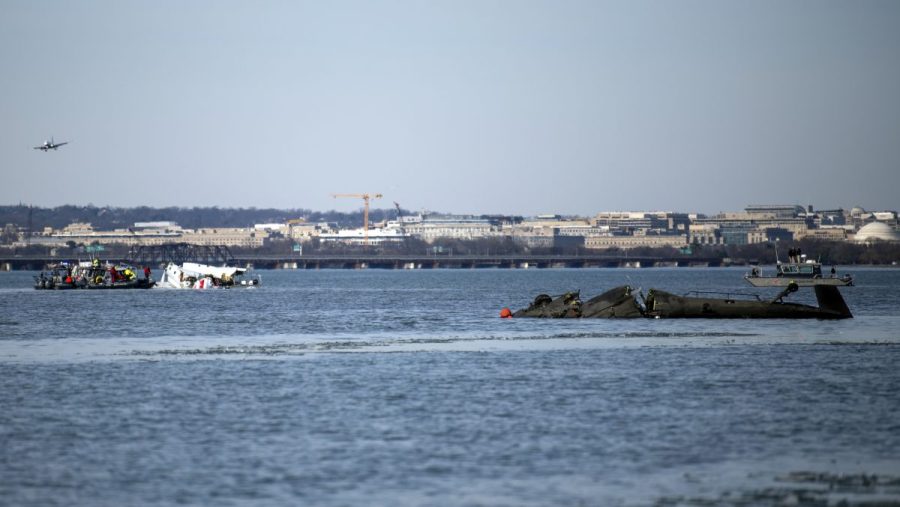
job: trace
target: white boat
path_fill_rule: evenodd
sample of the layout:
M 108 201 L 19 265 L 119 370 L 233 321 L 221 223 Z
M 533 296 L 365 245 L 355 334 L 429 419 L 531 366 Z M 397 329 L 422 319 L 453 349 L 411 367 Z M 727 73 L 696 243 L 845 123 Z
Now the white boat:
M 753 267 L 750 273 L 745 275 L 744 279 L 755 287 L 786 287 L 791 284 L 795 284 L 800 287 L 829 286 L 853 286 L 852 276 L 846 275 L 838 276 L 832 267 L 832 273 L 823 275 L 820 263 L 803 258 L 800 262 L 791 262 L 783 263 L 777 260 L 775 276 L 766 276 L 760 267 Z
M 187 262 L 180 264 L 169 262 L 156 286 L 161 288 L 194 289 L 228 288 L 239 287 L 254 287 L 260 284 L 260 277 L 247 275 L 248 269 L 244 268 L 224 266 L 212 266 L 203 264 Z

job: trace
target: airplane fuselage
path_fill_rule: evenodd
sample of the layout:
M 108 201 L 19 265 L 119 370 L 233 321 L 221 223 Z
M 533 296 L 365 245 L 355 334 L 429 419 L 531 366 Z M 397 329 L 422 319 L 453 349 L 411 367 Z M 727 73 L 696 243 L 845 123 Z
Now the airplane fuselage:
M 38 149 L 45 152 L 51 149 L 56 150 L 61 146 L 69 143 L 67 142 L 56 143 L 52 140 L 48 141 L 45 141 L 42 145 L 33 147 L 34 149 Z

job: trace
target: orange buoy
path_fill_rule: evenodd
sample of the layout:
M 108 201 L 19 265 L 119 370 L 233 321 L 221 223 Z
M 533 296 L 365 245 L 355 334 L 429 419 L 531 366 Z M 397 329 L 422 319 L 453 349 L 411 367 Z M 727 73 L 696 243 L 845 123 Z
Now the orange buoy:
M 505 307 L 501 309 L 500 313 L 500 317 L 503 318 L 512 318 L 512 314 L 511 310 L 507 307 Z

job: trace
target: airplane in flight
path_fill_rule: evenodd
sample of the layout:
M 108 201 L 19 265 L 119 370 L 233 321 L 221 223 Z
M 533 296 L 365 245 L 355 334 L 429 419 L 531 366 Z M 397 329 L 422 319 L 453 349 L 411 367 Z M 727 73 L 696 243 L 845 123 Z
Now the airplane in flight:
M 60 147 L 69 143 L 67 142 L 55 143 L 52 137 L 50 141 L 45 141 L 42 145 L 33 147 L 34 149 L 38 149 L 45 152 L 51 149 L 55 150 Z

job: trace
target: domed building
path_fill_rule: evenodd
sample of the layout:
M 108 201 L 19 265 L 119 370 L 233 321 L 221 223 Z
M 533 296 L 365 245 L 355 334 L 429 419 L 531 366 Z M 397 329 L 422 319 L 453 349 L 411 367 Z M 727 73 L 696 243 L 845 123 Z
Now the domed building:
M 854 241 L 858 243 L 869 243 L 875 241 L 900 242 L 900 234 L 890 226 L 884 223 L 878 222 L 873 222 L 864 226 L 858 230 L 855 236 Z

